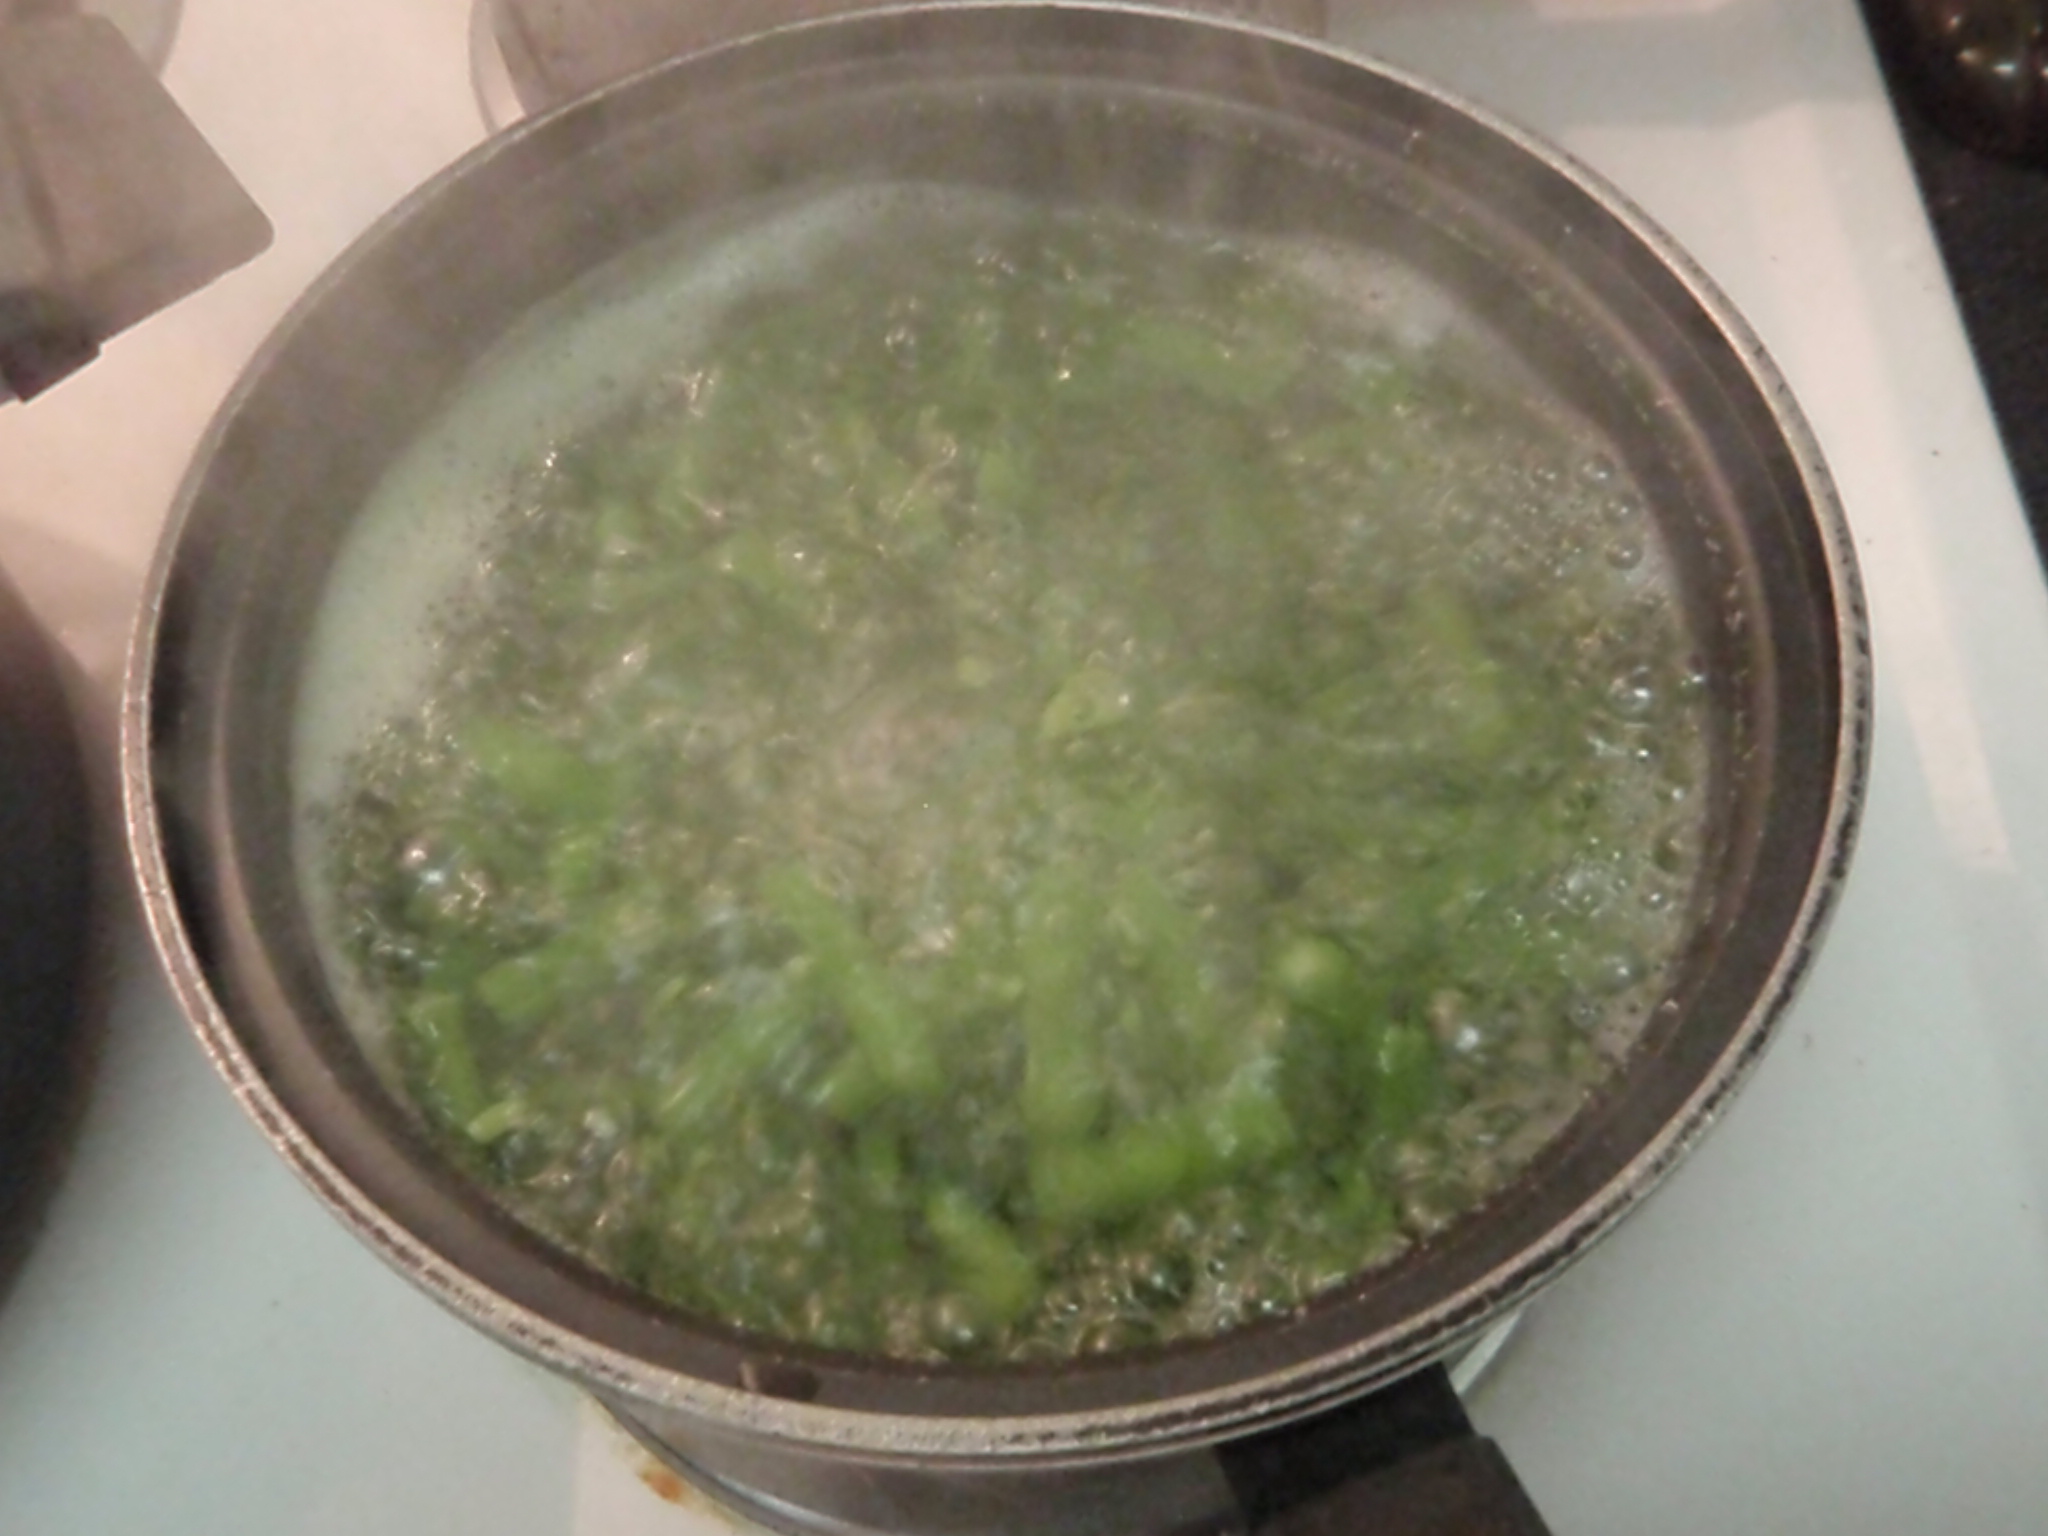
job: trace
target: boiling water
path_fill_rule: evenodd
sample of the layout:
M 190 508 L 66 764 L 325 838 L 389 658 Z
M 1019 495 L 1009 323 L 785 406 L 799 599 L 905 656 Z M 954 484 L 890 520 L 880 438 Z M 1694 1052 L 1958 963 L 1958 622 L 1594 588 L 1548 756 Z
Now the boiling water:
M 301 865 L 338 983 L 387 1075 L 457 1162 L 565 1248 L 681 1307 L 813 1343 L 905 1356 L 1054 1357 L 1213 1332 L 1290 1309 L 1423 1241 L 1506 1185 L 1624 1058 L 1688 929 L 1704 828 L 1705 701 L 1658 532 L 1627 472 L 1587 424 L 1529 399 L 1531 370 L 1422 275 L 1376 254 L 1045 214 L 1019 202 L 902 188 L 768 211 L 745 231 L 659 244 L 607 270 L 511 337 L 380 487 L 342 558 L 314 631 L 297 753 Z M 1126 369 L 1018 464 L 1011 431 L 974 414 L 975 367 L 921 396 L 897 384 L 1051 304 L 1004 345 L 1030 391 L 1085 389 L 1093 366 Z M 602 659 L 562 684 L 556 635 L 597 627 Z M 1212 495 L 1242 468 L 1213 438 L 1242 431 L 1264 479 Z M 723 418 L 749 355 L 779 387 Z M 1303 502 L 1269 499 L 1274 477 L 1319 487 Z M 1239 300 L 1287 317 L 1247 329 Z M 1051 463 L 1079 478 L 1022 492 Z M 934 1123 L 943 1084 L 962 1122 Z

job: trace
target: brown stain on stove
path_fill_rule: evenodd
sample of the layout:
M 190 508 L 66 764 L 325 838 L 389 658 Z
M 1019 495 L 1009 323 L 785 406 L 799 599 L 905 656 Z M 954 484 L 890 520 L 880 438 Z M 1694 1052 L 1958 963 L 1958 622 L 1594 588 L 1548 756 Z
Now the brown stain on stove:
M 694 1484 L 640 1441 L 615 1416 L 599 1408 L 600 1417 L 608 1432 L 607 1440 L 619 1459 L 645 1489 L 662 1502 L 713 1521 L 718 1531 L 735 1536 L 767 1536 L 763 1529 L 719 1502 L 714 1496 Z
M 666 1503 L 703 1514 L 717 1521 L 722 1529 L 741 1536 L 759 1529 L 745 1522 L 637 1443 L 631 1450 L 633 1469 L 639 1481 L 651 1492 Z
M 658 1497 L 671 1504 L 682 1505 L 692 1502 L 692 1492 L 682 1478 L 671 1469 L 644 1455 L 636 1469 L 639 1480 Z

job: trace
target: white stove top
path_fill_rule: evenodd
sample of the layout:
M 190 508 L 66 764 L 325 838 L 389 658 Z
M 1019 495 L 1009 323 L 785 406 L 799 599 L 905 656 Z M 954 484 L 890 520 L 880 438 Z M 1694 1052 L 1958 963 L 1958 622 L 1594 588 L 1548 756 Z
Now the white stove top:
M 1431 75 L 1563 143 L 1661 220 L 1733 296 L 1788 374 L 1840 482 L 1870 591 L 1880 707 L 1866 829 L 1831 937 L 1777 1044 L 1724 1123 L 1663 1191 L 1536 1306 L 1473 1407 L 1561 1534 L 2037 1532 L 2048 1518 L 2048 777 L 2048 596 L 1852 0 L 1332 0 L 1335 37 Z M 491 1533 L 495 1536 L 650 1536 L 710 1529 L 702 1512 L 662 1501 L 575 1395 L 444 1314 L 349 1237 L 301 1190 L 214 1077 L 177 1013 L 124 892 L 109 902 L 115 972 L 104 1059 L 80 1144 L 46 1232 L 0 1318 L 0 1531 L 28 1536 Z M 176 482 L 215 403 L 285 306 L 378 212 L 484 136 L 468 78 L 467 0 L 189 0 L 165 81 L 275 223 L 277 244 L 257 261 L 112 343 L 103 359 L 31 406 L 0 409 L 0 558 L 76 665 L 96 772 L 111 782 L 113 701 L 131 610 Z

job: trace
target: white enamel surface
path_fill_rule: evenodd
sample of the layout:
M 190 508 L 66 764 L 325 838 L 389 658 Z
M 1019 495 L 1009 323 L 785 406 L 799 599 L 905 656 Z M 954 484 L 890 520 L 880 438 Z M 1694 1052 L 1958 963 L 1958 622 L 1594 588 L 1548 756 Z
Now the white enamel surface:
M 2036 1532 L 2048 1518 L 2048 908 L 2048 598 L 1852 0 L 1332 0 L 1336 36 L 1432 76 L 1566 145 L 1667 226 L 1744 311 L 1790 379 L 1839 481 L 1868 584 L 1879 672 L 1879 717 L 1866 831 L 1829 941 L 1777 1044 L 1720 1128 L 1658 1196 L 1532 1310 L 1476 1405 L 1561 1534 Z M 40 1245 L 0 1315 L 0 1531 L 35 1536 L 327 1533 L 648 1536 L 707 1530 L 707 1517 L 649 1492 L 632 1455 L 563 1389 L 440 1312 L 339 1229 L 292 1180 L 207 1067 L 159 977 L 129 903 L 114 902 L 107 1050 L 76 1159 Z M 275 222 L 278 243 L 254 263 L 115 341 L 100 361 L 32 406 L 0 408 L 0 557 L 72 660 L 100 785 L 111 776 L 114 684 L 137 590 L 178 477 L 219 397 L 281 310 L 368 220 L 483 134 L 468 81 L 467 0 L 189 0 L 166 82 Z
M 2048 1049 L 2043 880 L 2048 874 L 2048 611 L 2041 574 L 1853 5 L 1842 3 L 1472 3 L 1347 9 L 1338 36 L 1445 81 L 1552 137 L 1619 184 L 1694 255 L 1744 312 L 1789 378 L 1839 482 L 1868 585 L 1880 690 L 1870 803 L 1859 853 L 1829 940 L 1780 1040 L 1725 1121 L 1669 1186 L 1532 1312 L 1477 1408 L 1558 1530 L 1578 1532 L 2037 1532 L 2048 1515 L 2048 1241 Z

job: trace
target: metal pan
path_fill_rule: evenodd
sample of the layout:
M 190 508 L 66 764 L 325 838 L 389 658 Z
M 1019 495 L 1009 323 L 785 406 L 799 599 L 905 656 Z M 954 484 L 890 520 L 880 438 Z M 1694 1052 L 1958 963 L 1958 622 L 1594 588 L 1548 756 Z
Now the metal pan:
M 156 939 L 203 1042 L 249 1112 L 324 1201 L 388 1260 L 465 1318 L 604 1394 L 671 1451 L 792 1528 L 961 1530 L 1013 1527 L 1018 1497 L 1060 1530 L 1125 1529 L 1133 1507 L 1176 1529 L 1227 1519 L 1214 1451 L 1319 1415 L 1447 1354 L 1551 1280 L 1648 1193 L 1707 1128 L 1753 1064 L 1809 961 L 1846 861 L 1863 781 L 1871 702 L 1867 642 L 1849 544 L 1824 468 L 1777 372 L 1706 278 L 1622 198 L 1552 149 L 1404 74 L 1276 34 L 1131 7 L 967 5 L 910 9 L 787 29 L 711 50 L 624 82 L 488 144 L 386 217 L 301 301 L 249 368 L 201 447 L 151 578 L 126 693 L 123 772 L 135 861 Z M 866 186 L 907 182 L 1145 210 L 1167 217 L 1331 242 L 1427 275 L 1551 397 L 1598 426 L 1646 492 L 1716 703 L 1709 892 L 1673 981 L 1618 1075 L 1511 1188 L 1425 1245 L 1283 1320 L 1194 1345 L 1039 1369 L 914 1368 L 778 1345 L 656 1307 L 526 1233 L 436 1159 L 368 1062 L 318 945 L 293 863 L 294 733 L 322 701 L 305 696 L 309 629 L 363 507 L 427 422 L 461 408 L 561 296 L 743 236 L 752 221 Z M 572 409 L 572 392 L 539 390 L 524 410 Z

